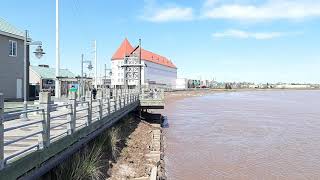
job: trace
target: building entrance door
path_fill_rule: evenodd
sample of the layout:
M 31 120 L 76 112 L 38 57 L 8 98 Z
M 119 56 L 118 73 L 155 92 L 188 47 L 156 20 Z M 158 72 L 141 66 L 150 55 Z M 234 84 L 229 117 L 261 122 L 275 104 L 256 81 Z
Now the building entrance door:
M 19 79 L 18 77 L 16 84 L 16 98 L 18 99 L 22 99 L 22 79 Z

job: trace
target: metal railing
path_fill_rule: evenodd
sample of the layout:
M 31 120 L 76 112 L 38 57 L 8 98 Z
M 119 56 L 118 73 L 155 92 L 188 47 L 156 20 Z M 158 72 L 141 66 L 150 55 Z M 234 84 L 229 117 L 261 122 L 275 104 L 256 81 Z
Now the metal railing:
M 18 110 L 14 112 L 4 113 L 3 95 L 0 92 L 0 156 L 1 168 L 5 167 L 10 160 L 17 159 L 20 157 L 37 150 L 49 147 L 52 142 L 72 134 L 82 128 L 88 126 L 95 121 L 99 121 L 112 114 L 138 101 L 139 97 L 138 91 L 134 90 L 113 90 L 112 95 L 114 96 L 110 96 L 110 92 L 106 93 L 101 93 L 97 96 L 98 99 L 93 100 L 92 95 L 86 97 L 85 101 L 81 101 L 77 100 L 75 92 L 72 92 L 69 97 L 69 101 L 62 105 L 53 104 L 51 101 L 51 95 L 47 92 L 40 92 L 39 105 L 35 109 L 25 110 Z M 28 120 L 19 118 L 21 114 L 30 114 Z M 19 143 L 17 147 L 13 145 Z M 36 140 L 33 138 L 37 136 Z
M 45 121 L 44 113 L 45 115 L 44 109 L 36 109 L 32 110 L 24 110 L 17 112 L 6 113 L 1 116 L 0 121 L 1 119 L 0 126 L 0 154 L 1 168 L 10 160 L 23 154 L 34 149 L 40 149 L 44 146 L 41 145 L 44 144 L 40 141 L 45 138 L 45 130 L 43 129 Z M 4 152 L 5 148 L 9 146 L 14 147 L 14 145 L 18 143 L 31 138 L 37 136 L 38 140 L 41 140 L 34 144 L 30 144 L 26 147 L 22 149 L 16 151 L 9 155 L 5 156 Z M 15 138 L 11 140 L 4 138 L 6 134 L 18 129 L 25 128 L 27 128 L 36 125 L 41 126 L 40 128 L 31 130 L 27 134 L 23 134 L 23 136 L 15 136 Z M 22 115 L 20 114 L 38 113 L 36 112 L 41 112 L 42 116 L 41 114 L 39 117 L 29 121 L 25 121 L 21 123 L 15 123 L 16 119 L 11 118 L 14 117 Z M 3 125 L 7 124 L 7 126 Z
M 142 89 L 140 97 L 142 99 L 153 99 L 158 100 L 156 99 L 163 100 L 164 98 L 164 90 L 162 89 Z

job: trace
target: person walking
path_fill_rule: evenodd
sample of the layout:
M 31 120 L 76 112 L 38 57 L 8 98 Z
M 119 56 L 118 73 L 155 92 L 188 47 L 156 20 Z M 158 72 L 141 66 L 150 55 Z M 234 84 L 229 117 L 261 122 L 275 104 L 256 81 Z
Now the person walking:
M 93 99 L 95 100 L 96 99 L 97 91 L 97 90 L 94 86 L 92 90 Z

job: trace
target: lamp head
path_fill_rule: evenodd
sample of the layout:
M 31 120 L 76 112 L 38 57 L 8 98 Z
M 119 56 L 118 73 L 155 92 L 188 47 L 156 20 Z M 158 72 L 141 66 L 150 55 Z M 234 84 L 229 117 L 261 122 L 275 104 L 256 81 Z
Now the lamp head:
M 92 62 L 90 62 L 87 68 L 91 71 L 93 68 L 93 67 L 91 63 Z
M 36 49 L 34 53 L 37 58 L 40 59 L 45 53 L 43 50 L 41 45 L 39 45 Z

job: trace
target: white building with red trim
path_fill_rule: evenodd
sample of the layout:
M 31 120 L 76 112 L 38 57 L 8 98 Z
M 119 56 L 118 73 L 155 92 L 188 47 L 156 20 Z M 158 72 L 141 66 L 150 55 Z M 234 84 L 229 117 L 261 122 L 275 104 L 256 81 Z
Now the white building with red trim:
M 141 72 L 141 82 L 142 86 L 153 87 L 162 87 L 171 89 L 175 88 L 177 76 L 177 67 L 169 59 L 165 57 L 152 52 L 141 48 L 141 65 L 142 63 Z M 134 48 L 126 38 L 114 54 L 111 59 L 111 64 L 112 72 L 111 85 L 115 87 L 124 87 L 126 79 L 125 78 L 125 71 L 123 66 L 125 57 L 132 55 L 139 55 L 140 51 L 139 48 Z M 138 84 L 138 81 L 129 80 L 128 83 L 129 86 L 134 86 Z

